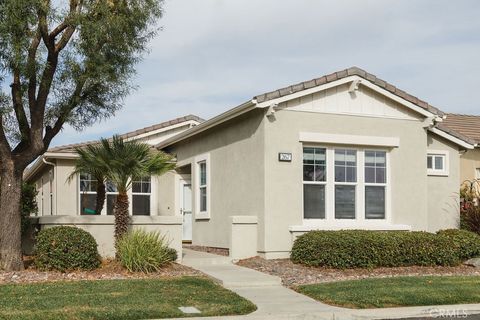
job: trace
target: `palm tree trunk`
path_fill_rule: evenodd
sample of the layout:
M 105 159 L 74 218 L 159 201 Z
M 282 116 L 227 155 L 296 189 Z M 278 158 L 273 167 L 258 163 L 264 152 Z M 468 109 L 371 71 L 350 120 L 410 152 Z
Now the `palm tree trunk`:
M 129 204 L 128 195 L 125 193 L 119 193 L 116 199 L 116 202 L 114 207 L 115 227 L 115 246 L 117 246 L 119 240 L 127 233 L 130 222 L 129 208 Z
M 104 183 L 99 181 L 97 185 L 96 194 L 97 192 L 96 201 L 96 206 L 95 210 L 98 215 L 100 215 L 102 210 L 103 210 L 105 199 L 106 194 L 105 185 Z

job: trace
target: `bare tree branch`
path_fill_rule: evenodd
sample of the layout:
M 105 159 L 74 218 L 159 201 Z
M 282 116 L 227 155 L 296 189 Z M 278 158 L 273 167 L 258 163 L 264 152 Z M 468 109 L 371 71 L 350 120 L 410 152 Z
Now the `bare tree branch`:
M 36 89 L 37 85 L 36 72 L 36 55 L 38 47 L 40 43 L 41 37 L 41 33 L 38 28 L 37 31 L 33 39 L 28 51 L 27 69 L 30 74 L 29 78 L 28 91 L 28 96 L 30 112 L 31 114 L 36 105 Z
M 29 140 L 30 136 L 30 128 L 25 112 L 23 105 L 22 98 L 21 86 L 20 77 L 20 71 L 17 69 L 15 69 L 14 72 L 13 82 L 11 86 L 12 96 L 12 100 L 16 118 L 18 123 L 21 136 L 21 140 L 24 142 Z

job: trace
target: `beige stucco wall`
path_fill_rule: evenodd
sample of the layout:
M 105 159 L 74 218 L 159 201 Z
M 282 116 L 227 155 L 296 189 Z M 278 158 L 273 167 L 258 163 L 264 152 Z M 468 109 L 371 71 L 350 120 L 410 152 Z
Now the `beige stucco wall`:
M 480 147 L 473 150 L 469 150 L 463 154 L 462 154 L 460 162 L 460 177 L 461 183 L 468 180 L 470 181 L 476 179 L 476 172 L 477 168 L 480 168 Z
M 230 216 L 254 215 L 259 217 L 259 226 L 261 226 L 264 207 L 264 171 L 263 134 L 264 110 L 255 110 L 245 115 L 238 117 L 219 126 L 214 129 L 196 136 L 167 150 L 172 153 L 176 154 L 179 164 L 195 163 L 195 156 L 209 153 L 210 161 L 210 219 L 204 220 L 193 219 L 193 243 L 202 245 L 227 248 L 229 244 Z M 194 187 L 196 176 L 192 173 L 192 184 Z M 196 193 L 193 189 L 193 202 L 195 203 Z
M 66 225 L 75 226 L 88 232 L 94 237 L 97 242 L 99 252 L 102 257 L 112 257 L 115 255 L 114 240 L 114 216 L 59 216 L 48 216 L 40 217 L 38 221 L 41 229 L 46 228 L 50 228 L 61 225 Z M 182 217 L 141 216 L 132 216 L 131 229 L 143 229 L 147 231 L 156 231 L 163 235 L 169 246 L 177 251 L 179 259 L 182 257 Z
M 265 247 L 259 249 L 268 252 L 280 252 L 290 250 L 292 239 L 289 230 L 290 226 L 302 225 L 303 221 L 302 174 L 302 161 L 303 145 L 299 140 L 299 131 L 352 135 L 395 137 L 400 138 L 400 147 L 391 149 L 390 153 L 391 201 L 391 223 L 409 225 L 414 230 L 424 230 L 428 229 L 427 208 L 427 200 L 426 149 L 427 136 L 423 121 L 391 119 L 282 110 L 275 114 L 275 121 L 266 123 L 266 159 L 267 163 L 265 175 L 266 200 L 265 207 Z M 291 152 L 293 156 L 293 162 L 277 162 L 278 152 Z M 355 149 L 360 146 L 350 146 Z

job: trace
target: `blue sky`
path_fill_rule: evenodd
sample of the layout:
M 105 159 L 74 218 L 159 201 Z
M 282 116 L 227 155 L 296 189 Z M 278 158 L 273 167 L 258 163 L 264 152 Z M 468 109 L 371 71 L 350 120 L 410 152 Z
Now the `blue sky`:
M 66 127 L 53 141 L 53 145 L 71 143 L 104 137 L 133 130 L 188 114 L 209 118 L 241 103 L 258 94 L 353 66 L 358 66 L 447 112 L 480 114 L 477 92 L 480 87 L 480 1 L 364 0 L 301 0 L 289 1 L 267 0 L 167 0 L 164 7 L 166 15 L 158 22 L 162 29 L 150 44 L 150 51 L 137 68 L 139 74 L 132 80 L 138 89 L 125 100 L 125 107 L 113 117 L 81 132 Z

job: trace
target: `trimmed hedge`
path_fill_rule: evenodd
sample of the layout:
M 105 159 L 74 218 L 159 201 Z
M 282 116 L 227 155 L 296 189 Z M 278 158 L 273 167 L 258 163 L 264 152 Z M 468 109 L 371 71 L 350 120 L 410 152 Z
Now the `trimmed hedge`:
M 70 270 L 91 270 L 100 266 L 100 257 L 97 248 L 97 243 L 91 234 L 79 228 L 68 226 L 59 226 L 42 230 L 38 234 L 36 238 L 35 252 L 36 254 L 35 264 L 38 269 L 45 270 L 58 270 L 64 272 Z
M 299 263 L 311 266 L 319 266 L 344 269 L 345 268 L 367 268 L 378 267 L 421 266 L 451 266 L 460 264 L 464 260 L 479 254 L 474 249 L 480 245 L 480 241 L 469 235 L 447 231 L 436 234 L 424 232 L 384 231 L 344 230 L 340 231 L 314 231 L 301 235 L 295 240 L 290 257 L 294 263 Z
M 438 235 L 449 237 L 452 241 L 457 251 L 459 258 L 463 261 L 469 259 L 473 257 L 480 256 L 480 236 L 473 232 L 465 230 L 453 229 L 440 230 L 442 231 L 437 232 Z

